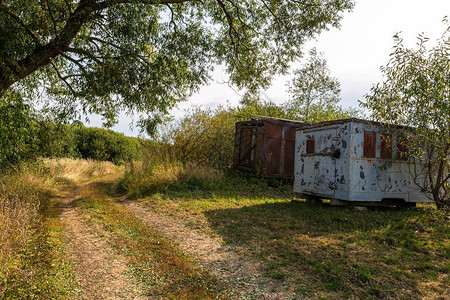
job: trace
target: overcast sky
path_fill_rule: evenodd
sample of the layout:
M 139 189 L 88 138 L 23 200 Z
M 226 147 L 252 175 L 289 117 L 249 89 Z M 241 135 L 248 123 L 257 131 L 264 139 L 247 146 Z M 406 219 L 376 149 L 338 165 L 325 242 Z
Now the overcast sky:
M 442 21 L 446 15 L 450 17 L 450 0 L 357 0 L 353 11 L 345 14 L 341 28 L 322 33 L 317 39 L 305 45 L 305 54 L 311 47 L 316 47 L 318 51 L 323 52 L 330 68 L 332 75 L 338 78 L 341 84 L 342 91 L 341 96 L 343 106 L 357 107 L 359 102 L 370 89 L 372 85 L 382 80 L 380 66 L 387 64 L 393 45 L 393 36 L 397 31 L 403 37 L 406 45 L 414 48 L 418 34 L 424 32 L 431 38 L 430 45 L 434 45 L 434 41 L 440 37 L 445 27 Z M 179 104 L 178 109 L 171 111 L 174 116 L 179 117 L 183 115 L 185 110 L 194 104 L 212 107 L 229 102 L 233 106 L 238 104 L 242 95 L 236 92 L 225 84 L 212 83 L 204 87 L 187 102 Z M 290 77 L 276 77 L 271 88 L 263 93 L 263 99 L 270 100 L 276 103 L 281 103 L 287 100 L 286 83 Z M 123 116 L 118 124 L 112 129 L 133 136 L 139 134 L 137 129 L 131 131 L 129 127 L 130 118 Z M 220 81 L 227 77 L 218 70 L 214 74 L 215 80 Z M 92 119 L 90 126 L 101 126 L 101 121 Z M 293 68 L 301 66 L 302 62 L 293 64 Z

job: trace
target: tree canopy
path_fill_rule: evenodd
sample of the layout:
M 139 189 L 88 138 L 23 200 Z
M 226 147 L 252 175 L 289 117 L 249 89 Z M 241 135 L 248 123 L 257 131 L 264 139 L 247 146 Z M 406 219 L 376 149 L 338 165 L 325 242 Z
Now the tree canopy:
M 385 79 L 382 83 L 375 85 L 366 97 L 366 102 L 361 104 L 370 110 L 374 119 L 386 123 L 407 126 L 411 128 L 406 131 L 408 152 L 411 160 L 417 162 L 413 172 L 415 182 L 435 200 L 438 205 L 445 203 L 450 206 L 450 64 L 450 24 L 446 23 L 447 28 L 435 47 L 427 48 L 429 40 L 426 36 L 422 35 L 418 38 L 417 49 L 407 48 L 404 44 L 402 38 L 397 35 L 394 37 L 395 41 L 394 51 L 388 64 L 381 68 Z
M 34 101 L 43 93 L 48 105 L 56 109 L 61 116 L 74 117 L 81 113 L 101 113 L 108 121 L 114 121 L 118 111 L 143 112 L 157 116 L 187 97 L 210 79 L 210 73 L 215 66 L 223 65 L 229 75 L 231 83 L 250 92 L 255 92 L 261 87 L 267 87 L 273 74 L 287 71 L 290 62 L 301 56 L 301 47 L 305 41 L 331 26 L 338 26 L 344 12 L 352 9 L 354 0 L 241 0 L 40 0 L 0 0 L 0 95 L 11 89 L 21 91 Z

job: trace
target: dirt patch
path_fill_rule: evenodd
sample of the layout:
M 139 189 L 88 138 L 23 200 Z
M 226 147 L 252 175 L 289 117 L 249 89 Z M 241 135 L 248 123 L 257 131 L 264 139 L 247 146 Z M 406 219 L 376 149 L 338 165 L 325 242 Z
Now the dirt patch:
M 178 245 L 182 251 L 195 259 L 200 265 L 221 282 L 234 297 L 241 298 L 270 299 L 292 299 L 293 294 L 288 292 L 282 282 L 269 278 L 265 276 L 261 266 L 257 261 L 239 254 L 236 250 L 226 245 L 220 237 L 211 237 L 189 227 L 183 222 L 179 220 L 169 216 L 154 212 L 142 206 L 141 204 L 124 199 L 124 203 L 129 210 L 153 228 L 166 236 Z
M 113 251 L 106 238 L 101 236 L 94 228 L 89 226 L 86 218 L 80 211 L 76 204 L 77 196 L 85 184 L 76 189 L 72 194 L 60 199 L 61 207 L 61 221 L 65 229 L 68 242 L 69 255 L 73 265 L 75 274 L 82 290 L 73 298 L 80 299 L 145 299 L 140 295 L 139 288 L 129 280 L 125 274 L 128 270 L 124 257 Z

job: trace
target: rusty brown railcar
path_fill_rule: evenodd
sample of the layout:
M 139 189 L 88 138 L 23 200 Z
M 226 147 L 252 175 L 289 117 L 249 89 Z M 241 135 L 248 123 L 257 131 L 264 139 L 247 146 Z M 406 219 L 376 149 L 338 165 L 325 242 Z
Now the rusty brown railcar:
M 234 168 L 240 170 L 249 172 L 266 177 L 289 178 L 293 178 L 294 174 L 295 134 L 295 129 L 307 126 L 306 123 L 283 119 L 258 116 L 251 116 L 251 120 L 236 122 L 236 126 L 234 156 Z

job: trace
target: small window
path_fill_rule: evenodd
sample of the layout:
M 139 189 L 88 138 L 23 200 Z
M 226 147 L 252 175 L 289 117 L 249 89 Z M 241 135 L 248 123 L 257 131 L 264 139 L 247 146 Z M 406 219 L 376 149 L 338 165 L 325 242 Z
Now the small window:
M 376 133 L 374 132 L 366 131 L 364 132 L 363 151 L 363 157 L 366 158 L 375 158 L 376 148 Z
M 314 138 L 309 138 L 306 142 L 306 153 L 308 154 L 315 153 L 315 142 Z
M 380 147 L 381 145 L 380 152 L 380 158 L 383 159 L 392 159 L 392 135 L 390 134 L 383 133 L 381 134 Z
M 397 137 L 396 154 L 396 158 L 400 160 L 407 160 L 408 156 L 408 153 L 407 140 L 405 136 L 399 136 Z

